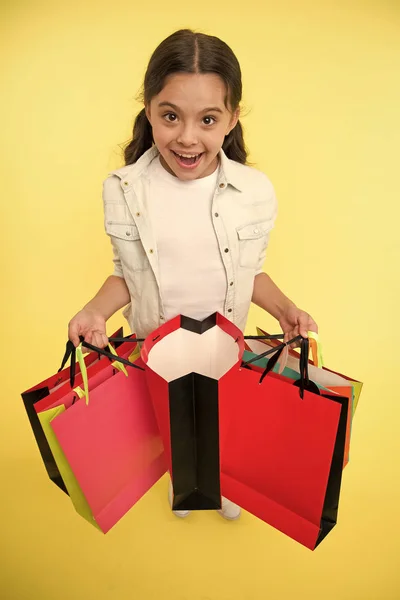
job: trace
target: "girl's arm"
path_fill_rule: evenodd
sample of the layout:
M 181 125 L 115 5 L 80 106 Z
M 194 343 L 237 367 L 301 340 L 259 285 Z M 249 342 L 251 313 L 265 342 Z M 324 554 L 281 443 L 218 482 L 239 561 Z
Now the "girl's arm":
M 102 348 L 108 345 L 108 339 L 106 333 L 106 321 L 116 312 L 121 308 L 128 304 L 130 300 L 130 295 L 124 278 L 114 275 L 110 275 L 95 296 L 81 311 L 77 313 L 69 323 L 68 332 L 69 338 L 77 347 L 80 343 L 79 336 L 83 336 L 86 342 Z
M 300 334 L 304 337 L 307 337 L 307 331 L 313 331 L 318 332 L 318 326 L 309 314 L 301 310 L 287 297 L 283 293 L 266 273 L 259 273 L 255 278 L 252 298 L 252 302 L 266 311 L 278 320 L 287 341 Z
M 116 312 L 130 302 L 130 295 L 124 278 L 114 275 L 110 275 L 106 280 L 92 300 L 91 300 L 85 305 L 84 310 L 91 310 L 101 315 L 104 319 L 106 321 Z
M 253 303 L 265 310 L 279 321 L 282 315 L 290 306 L 295 307 L 294 303 L 287 297 L 283 293 L 266 273 L 259 273 L 254 280 L 254 284 L 252 300 Z

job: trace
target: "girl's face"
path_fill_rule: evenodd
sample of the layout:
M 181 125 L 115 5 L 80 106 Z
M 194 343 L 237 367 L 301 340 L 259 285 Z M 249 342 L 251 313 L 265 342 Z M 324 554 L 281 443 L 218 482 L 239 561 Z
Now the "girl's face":
M 154 141 L 160 153 L 160 160 L 165 169 L 180 179 L 187 181 L 205 177 L 214 172 L 218 164 L 218 154 L 223 144 L 225 136 L 235 127 L 239 117 L 239 108 L 233 115 L 224 105 L 226 90 L 224 82 L 216 74 L 196 74 L 178 73 L 168 77 L 161 92 L 153 98 L 146 108 L 146 114 L 152 126 Z

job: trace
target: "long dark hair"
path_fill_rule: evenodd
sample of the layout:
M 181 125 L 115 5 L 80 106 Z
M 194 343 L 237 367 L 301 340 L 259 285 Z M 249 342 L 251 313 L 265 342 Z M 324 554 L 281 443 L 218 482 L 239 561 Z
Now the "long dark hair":
M 219 38 L 187 29 L 181 29 L 168 37 L 158 46 L 152 55 L 145 75 L 142 94 L 140 100 L 147 106 L 154 96 L 160 93 L 168 76 L 177 72 L 203 74 L 210 73 L 217 74 L 225 83 L 227 90 L 225 105 L 229 110 L 234 111 L 238 108 L 242 97 L 242 85 L 240 65 L 235 55 L 229 46 Z M 152 128 L 143 108 L 136 117 L 133 128 L 132 139 L 124 149 L 125 165 L 134 164 L 153 144 Z M 244 142 L 242 125 L 239 120 L 233 130 L 226 136 L 222 147 L 228 158 L 243 164 L 247 163 L 247 150 Z

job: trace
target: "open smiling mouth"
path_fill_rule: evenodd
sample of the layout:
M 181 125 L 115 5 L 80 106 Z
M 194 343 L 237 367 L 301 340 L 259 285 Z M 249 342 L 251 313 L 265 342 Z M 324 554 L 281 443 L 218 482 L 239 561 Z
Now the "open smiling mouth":
M 172 152 L 177 162 L 181 167 L 188 169 L 192 169 L 197 167 L 200 162 L 202 157 L 204 153 L 202 153 L 195 155 L 191 155 L 183 153 L 179 154 L 173 151 Z

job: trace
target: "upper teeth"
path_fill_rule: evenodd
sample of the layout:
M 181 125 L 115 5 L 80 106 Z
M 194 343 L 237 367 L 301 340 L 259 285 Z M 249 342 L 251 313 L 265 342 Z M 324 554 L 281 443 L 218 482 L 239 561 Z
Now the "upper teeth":
M 177 153 L 179 156 L 189 158 L 197 157 L 199 155 L 195 155 L 183 154 Z

